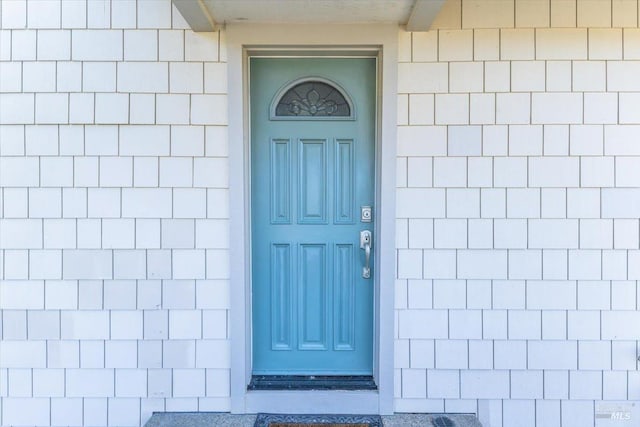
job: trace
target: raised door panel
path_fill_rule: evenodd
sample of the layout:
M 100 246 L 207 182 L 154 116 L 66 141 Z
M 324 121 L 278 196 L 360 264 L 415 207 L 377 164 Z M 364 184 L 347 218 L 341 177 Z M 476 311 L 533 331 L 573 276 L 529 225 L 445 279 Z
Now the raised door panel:
M 334 222 L 337 224 L 350 224 L 354 222 L 354 150 L 354 145 L 353 140 L 343 139 L 339 139 L 335 141 L 335 179 L 334 202 Z
M 333 327 L 334 332 L 333 340 L 334 350 L 354 350 L 355 344 L 355 270 L 354 265 L 355 261 L 354 246 L 350 244 L 336 244 L 334 252 L 334 282 L 333 280 L 334 292 Z
M 291 221 L 291 144 L 289 139 L 271 139 L 270 164 L 271 186 L 270 190 L 271 208 L 271 224 L 289 224 Z
M 291 350 L 293 346 L 294 308 L 295 299 L 293 290 L 291 250 L 290 244 L 273 244 L 271 252 L 271 336 L 272 350 Z
M 298 291 L 299 295 L 298 312 L 299 337 L 298 348 L 302 350 L 324 350 L 328 349 L 327 334 L 329 327 L 328 304 L 327 261 L 326 244 L 300 244 L 299 249 L 299 268 Z
M 325 224 L 327 220 L 327 144 L 327 139 L 300 139 L 298 144 L 299 160 L 298 168 L 299 172 L 298 189 L 298 223 L 303 224 Z

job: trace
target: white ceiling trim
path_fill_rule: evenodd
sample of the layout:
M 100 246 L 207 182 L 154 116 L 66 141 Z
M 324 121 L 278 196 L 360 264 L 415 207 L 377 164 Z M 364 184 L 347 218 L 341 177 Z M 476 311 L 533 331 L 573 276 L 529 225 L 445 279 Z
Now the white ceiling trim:
M 435 18 L 442 7 L 445 0 L 415 0 L 411 13 L 407 22 L 406 23 L 406 27 L 407 31 L 428 31 Z
M 214 18 L 203 0 L 172 0 L 172 2 L 183 17 L 187 22 L 193 31 L 198 32 L 207 32 L 216 31 L 219 29 L 219 25 Z
M 200 32 L 216 31 L 228 23 L 239 24 L 389 24 L 405 25 L 409 31 L 427 31 L 446 0 L 171 0 L 193 31 Z

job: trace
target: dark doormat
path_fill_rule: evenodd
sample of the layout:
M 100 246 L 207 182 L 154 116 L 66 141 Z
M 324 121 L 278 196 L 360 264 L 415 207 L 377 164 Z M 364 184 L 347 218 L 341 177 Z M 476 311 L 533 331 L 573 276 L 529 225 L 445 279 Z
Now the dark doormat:
M 283 414 L 258 414 L 255 422 L 254 427 L 383 427 L 381 416 L 375 415 L 305 415 Z
M 376 390 L 377 387 L 372 376 L 362 375 L 341 376 L 321 375 L 253 375 L 250 383 L 247 388 L 249 390 Z

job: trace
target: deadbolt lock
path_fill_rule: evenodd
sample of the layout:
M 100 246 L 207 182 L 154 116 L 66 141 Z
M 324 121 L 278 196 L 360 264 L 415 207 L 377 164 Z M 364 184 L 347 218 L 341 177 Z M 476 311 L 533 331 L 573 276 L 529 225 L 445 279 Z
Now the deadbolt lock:
M 369 223 L 372 222 L 372 207 L 370 206 L 361 206 L 361 222 L 365 223 Z

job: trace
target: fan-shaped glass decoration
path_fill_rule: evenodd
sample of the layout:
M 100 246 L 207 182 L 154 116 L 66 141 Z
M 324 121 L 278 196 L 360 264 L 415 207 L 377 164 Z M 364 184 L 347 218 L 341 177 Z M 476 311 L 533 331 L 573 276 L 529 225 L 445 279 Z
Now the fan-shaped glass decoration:
M 338 88 L 336 84 L 324 79 L 314 78 L 296 81 L 283 88 L 276 97 L 277 102 L 272 106 L 271 119 L 279 120 L 301 119 L 305 120 L 322 119 L 353 119 L 353 109 L 352 104 L 343 90 Z

